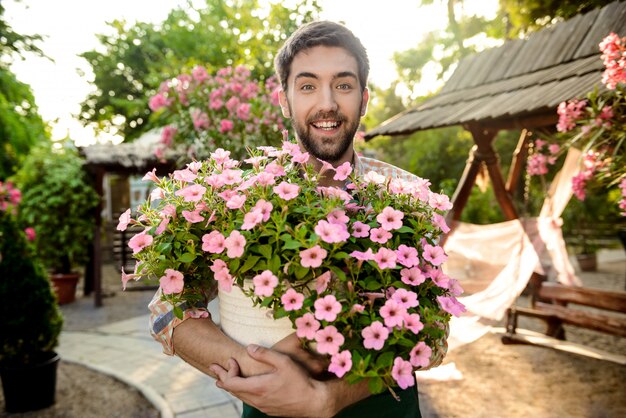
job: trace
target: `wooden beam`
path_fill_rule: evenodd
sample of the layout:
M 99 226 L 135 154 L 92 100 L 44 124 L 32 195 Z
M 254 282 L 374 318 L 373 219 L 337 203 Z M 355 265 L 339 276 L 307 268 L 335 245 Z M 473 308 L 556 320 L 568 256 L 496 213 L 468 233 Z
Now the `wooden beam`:
M 459 220 L 462 212 L 468 200 L 476 180 L 477 175 L 480 170 L 482 160 L 476 156 L 477 148 L 475 144 L 470 150 L 468 159 L 465 168 L 458 185 L 452 197 L 453 208 L 447 213 L 447 223 L 452 226 L 455 222 Z
M 512 157 L 511 166 L 507 180 L 506 187 L 506 191 L 512 196 L 518 184 L 520 177 L 525 166 L 525 164 L 528 154 L 528 139 L 531 134 L 527 129 L 523 129 Z

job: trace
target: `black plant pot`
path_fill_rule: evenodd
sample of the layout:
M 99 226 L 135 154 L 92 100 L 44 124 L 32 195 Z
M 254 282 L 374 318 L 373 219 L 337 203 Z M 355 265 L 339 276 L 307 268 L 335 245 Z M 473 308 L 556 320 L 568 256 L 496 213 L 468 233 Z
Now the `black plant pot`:
M 46 408 L 54 404 L 55 402 L 57 367 L 60 357 L 56 352 L 47 353 L 38 361 L 27 365 L 7 364 L 0 365 L 0 375 L 2 383 L 5 401 L 5 407 L 6 411 L 11 413 L 31 411 Z

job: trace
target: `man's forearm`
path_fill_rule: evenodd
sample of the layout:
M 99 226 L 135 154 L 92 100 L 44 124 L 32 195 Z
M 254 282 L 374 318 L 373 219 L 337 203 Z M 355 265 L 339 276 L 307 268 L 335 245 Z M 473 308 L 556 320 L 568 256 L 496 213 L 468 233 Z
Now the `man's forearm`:
M 218 364 L 225 367 L 229 358 L 234 358 L 239 364 L 243 376 L 249 376 L 269 371 L 269 367 L 251 358 L 244 347 L 223 333 L 221 329 L 209 318 L 189 319 L 179 324 L 174 330 L 172 338 L 175 354 L 194 367 L 207 374 L 216 377 L 209 369 L 211 364 Z
M 330 411 L 330 416 L 333 416 L 337 414 L 343 409 L 372 395 L 371 394 L 368 388 L 367 380 L 365 380 L 355 384 L 351 384 L 342 379 L 333 379 L 324 382 L 323 386 L 326 393 L 325 398 Z

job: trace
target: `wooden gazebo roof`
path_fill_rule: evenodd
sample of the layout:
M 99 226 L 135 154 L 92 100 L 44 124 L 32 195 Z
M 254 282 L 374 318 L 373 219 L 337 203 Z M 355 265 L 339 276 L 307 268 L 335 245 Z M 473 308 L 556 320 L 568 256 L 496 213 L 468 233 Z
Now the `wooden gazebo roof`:
M 533 33 L 526 39 L 509 40 L 499 47 L 465 57 L 440 92 L 416 107 L 402 112 L 365 134 L 366 140 L 381 135 L 407 135 L 420 130 L 459 125 L 470 131 L 475 143 L 459 185 L 452 198 L 454 206 L 447 216 L 449 221 L 458 221 L 482 165 L 487 167 L 496 198 L 507 219 L 517 219 L 518 215 L 511 199 L 527 156 L 528 130 L 555 125 L 558 119 L 556 109 L 560 102 L 585 95 L 596 86 L 601 90 L 601 75 L 604 69 L 598 45 L 609 33 L 614 32 L 621 36 L 626 35 L 626 2 L 618 1 Z M 499 165 L 499 159 L 492 145 L 498 130 L 520 129 L 522 133 L 505 183 Z
M 471 123 L 479 123 L 484 127 L 499 129 L 511 129 L 527 127 L 546 126 L 556 122 L 555 110 L 560 102 L 585 94 L 599 84 L 603 67 L 598 46 L 601 40 L 612 31 L 622 36 L 626 35 L 626 2 L 614 2 L 602 8 L 557 24 L 534 33 L 524 40 L 518 39 L 505 42 L 502 46 L 471 55 L 463 59 L 440 93 L 415 108 L 407 110 L 390 119 L 366 134 L 366 139 L 381 135 L 401 135 L 427 129 Z

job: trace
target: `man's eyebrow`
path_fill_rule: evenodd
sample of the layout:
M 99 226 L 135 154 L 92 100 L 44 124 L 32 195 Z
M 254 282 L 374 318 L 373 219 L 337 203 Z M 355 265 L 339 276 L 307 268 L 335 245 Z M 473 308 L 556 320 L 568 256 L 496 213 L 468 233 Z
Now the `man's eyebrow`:
M 350 71 L 344 71 L 337 73 L 333 78 L 333 79 L 350 77 L 355 79 L 358 80 L 357 76 L 354 72 Z M 309 78 L 316 79 L 320 78 L 314 73 L 308 72 L 301 72 L 294 76 L 294 81 L 298 80 L 300 78 Z

